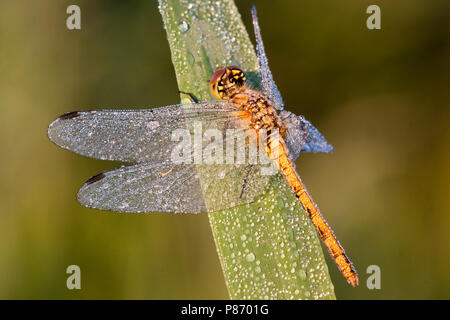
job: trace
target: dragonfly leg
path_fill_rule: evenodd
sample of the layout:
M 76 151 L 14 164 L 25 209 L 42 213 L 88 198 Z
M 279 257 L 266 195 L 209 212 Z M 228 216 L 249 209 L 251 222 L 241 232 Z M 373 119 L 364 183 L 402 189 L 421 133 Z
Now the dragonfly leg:
M 243 185 L 241 187 L 240 199 L 242 199 L 246 188 L 247 187 L 248 179 L 253 168 L 253 166 L 249 166 L 244 178 Z
M 193 102 L 198 103 L 200 102 L 198 98 L 194 95 L 191 93 L 178 90 L 180 91 L 177 91 L 181 94 L 185 94 L 189 96 Z

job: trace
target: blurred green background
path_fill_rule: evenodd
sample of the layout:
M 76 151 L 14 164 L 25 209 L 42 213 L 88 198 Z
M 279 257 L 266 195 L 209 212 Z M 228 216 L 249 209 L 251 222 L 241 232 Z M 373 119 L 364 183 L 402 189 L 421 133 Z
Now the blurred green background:
M 66 9 L 73 1 L 48 0 L 39 2 L 21 1 L 3 2 L 0 17 L 0 144 L 2 156 L 0 191 L 0 298 L 89 299 L 227 299 L 228 295 L 206 215 L 133 214 L 123 215 L 82 208 L 75 200 L 76 191 L 88 177 L 120 164 L 85 158 L 57 147 L 46 138 L 46 129 L 50 122 L 62 113 L 74 110 L 163 106 L 179 102 L 176 82 L 161 18 L 155 1 L 76 1 L 81 8 L 82 28 L 79 32 L 66 29 Z M 315 124 L 335 147 L 334 154 L 304 154 L 297 162 L 297 170 L 359 271 L 361 285 L 354 290 L 345 282 L 330 259 L 326 256 L 338 299 L 446 299 L 450 298 L 450 102 L 450 4 L 449 0 L 384 2 L 350 0 L 343 3 L 329 0 L 277 1 L 236 1 L 247 28 L 251 32 L 250 5 L 255 2 L 272 71 L 289 110 L 304 115 Z M 71 291 L 66 288 L 66 267 L 72 264 L 80 265 L 82 274 L 82 289 Z M 382 30 L 366 29 L 366 7 L 377 3 L 381 8 Z M 377 264 L 381 269 L 381 290 L 368 290 L 366 267 Z

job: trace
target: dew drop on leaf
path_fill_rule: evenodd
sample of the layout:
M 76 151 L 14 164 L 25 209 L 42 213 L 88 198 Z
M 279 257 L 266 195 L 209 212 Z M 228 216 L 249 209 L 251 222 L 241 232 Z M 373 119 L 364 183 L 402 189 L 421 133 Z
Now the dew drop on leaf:
M 181 21 L 178 25 L 178 28 L 181 33 L 185 33 L 186 32 L 190 29 L 190 25 L 185 21 Z

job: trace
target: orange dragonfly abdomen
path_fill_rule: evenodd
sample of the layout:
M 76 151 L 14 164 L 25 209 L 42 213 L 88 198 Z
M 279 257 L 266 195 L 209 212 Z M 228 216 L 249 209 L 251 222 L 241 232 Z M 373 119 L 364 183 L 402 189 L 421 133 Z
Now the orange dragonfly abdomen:
M 296 171 L 294 165 L 289 158 L 289 152 L 283 139 L 276 131 L 275 134 L 268 134 L 266 147 L 266 151 L 270 158 L 275 164 L 280 172 L 284 175 L 292 190 L 301 203 L 308 216 L 314 225 L 321 239 L 326 246 L 331 256 L 337 265 L 339 269 L 348 282 L 354 287 L 359 284 L 358 275 L 352 263 L 347 256 L 343 248 L 335 237 L 334 233 L 321 214 L 319 209 L 312 199 L 301 180 Z

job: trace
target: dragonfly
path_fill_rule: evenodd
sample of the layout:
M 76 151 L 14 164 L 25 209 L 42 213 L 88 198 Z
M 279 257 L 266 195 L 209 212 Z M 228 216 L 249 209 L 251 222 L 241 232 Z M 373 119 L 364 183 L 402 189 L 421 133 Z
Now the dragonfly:
M 219 67 L 210 79 L 210 91 L 217 100 L 199 102 L 189 93 L 194 102 L 149 109 L 76 111 L 63 114 L 48 126 L 48 136 L 56 145 L 82 155 L 97 159 L 119 161 L 128 164 L 114 170 L 103 172 L 88 179 L 78 192 L 77 199 L 81 205 L 91 208 L 120 212 L 139 213 L 148 212 L 193 213 L 214 212 L 253 202 L 255 198 L 264 193 L 271 175 L 263 170 L 267 165 L 283 176 L 300 202 L 341 273 L 352 286 L 358 285 L 358 275 L 352 263 L 311 197 L 296 170 L 294 162 L 301 152 L 332 152 L 333 148 L 319 131 L 307 120 L 284 109 L 284 102 L 273 78 L 265 51 L 255 7 L 251 7 L 261 85 L 261 90 L 252 89 L 248 84 L 244 71 L 238 66 Z M 256 141 L 260 161 L 236 161 L 240 154 L 249 159 L 250 141 Z M 218 156 L 223 145 L 231 146 L 232 154 L 225 162 L 216 157 L 207 161 L 201 157 L 205 154 Z M 207 131 L 217 134 L 204 140 Z

